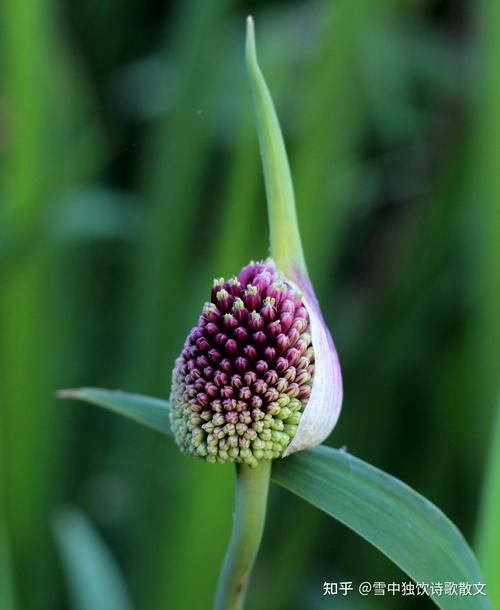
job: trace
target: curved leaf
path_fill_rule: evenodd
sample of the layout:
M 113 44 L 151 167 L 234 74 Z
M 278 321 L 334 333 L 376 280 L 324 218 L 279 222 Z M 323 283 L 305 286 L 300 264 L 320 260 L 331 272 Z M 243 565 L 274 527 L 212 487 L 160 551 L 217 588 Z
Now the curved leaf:
M 458 529 L 435 505 L 401 481 L 344 451 L 322 446 L 298 453 L 285 460 L 275 461 L 271 479 L 340 521 L 363 537 L 386 555 L 416 582 L 429 583 L 459 582 L 478 583 L 483 582 L 475 557 Z M 492 607 L 485 596 L 432 596 L 433 601 L 442 609 L 456 610 L 485 609 Z
M 342 522 L 380 550 L 416 582 L 435 583 L 453 582 L 480 583 L 482 578 L 476 559 L 462 535 L 449 519 L 432 503 L 398 479 L 343 451 L 321 446 L 273 462 L 272 480 Z M 60 391 L 59 396 L 81 399 L 112 410 L 171 436 L 168 414 L 169 402 L 150 397 L 92 388 Z M 443 595 L 431 597 L 437 606 L 445 610 L 491 609 L 489 598 L 481 595 L 472 596 Z
M 106 390 L 97 388 L 88 387 L 76 389 L 61 390 L 57 393 L 57 397 L 78 399 L 104 408 L 126 417 L 157 431 L 172 435 L 170 427 L 168 402 L 152 397 L 124 392 L 120 390 Z

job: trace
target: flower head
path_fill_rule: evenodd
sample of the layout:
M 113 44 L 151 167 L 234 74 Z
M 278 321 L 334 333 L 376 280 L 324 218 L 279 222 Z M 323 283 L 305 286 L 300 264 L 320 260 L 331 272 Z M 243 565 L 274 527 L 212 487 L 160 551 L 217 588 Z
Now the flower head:
M 310 331 L 310 318 L 301 292 L 278 271 L 272 260 L 265 261 L 252 263 L 242 269 L 238 276 L 226 281 L 222 278 L 214 281 L 210 303 L 206 303 L 197 325 L 189 333 L 173 373 L 171 421 L 177 442 L 184 452 L 214 462 L 242 462 L 255 466 L 259 460 L 281 457 L 294 437 L 303 412 L 311 394 L 314 371 L 314 353 Z

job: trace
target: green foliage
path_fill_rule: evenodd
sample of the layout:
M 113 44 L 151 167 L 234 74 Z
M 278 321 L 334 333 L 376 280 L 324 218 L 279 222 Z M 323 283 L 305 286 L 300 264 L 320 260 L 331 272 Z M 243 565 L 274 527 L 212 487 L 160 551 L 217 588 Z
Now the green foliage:
M 475 558 L 460 532 L 436 506 L 399 480 L 344 451 L 322 446 L 313 449 L 276 463 L 273 469 L 273 480 L 342 522 L 355 531 L 385 554 L 416 582 L 468 582 L 475 583 L 484 582 Z M 449 596 L 432 596 L 433 600 L 438 607 L 445 609 L 469 609 L 471 601 L 467 597 Z M 478 608 L 492 608 L 487 598 L 483 596 L 475 598 L 474 605 Z
M 473 554 L 459 531 L 437 507 L 402 482 L 344 451 L 323 446 L 319 446 L 284 459 L 274 461 L 271 476 L 274 481 L 348 526 L 384 553 L 416 582 L 463 582 L 478 583 L 482 581 L 481 573 Z M 110 410 L 171 436 L 168 413 L 169 403 L 154 398 L 92 388 L 62 391 L 61 396 L 83 400 Z M 433 596 L 433 601 L 444 610 L 455 610 L 470 608 L 470 598 L 455 596 Z M 475 597 L 475 608 L 492 608 L 486 596 Z
M 489 593 L 494 608 L 500 607 L 500 586 L 496 579 L 498 564 L 498 551 L 500 540 L 500 521 L 498 517 L 500 508 L 500 406 L 497 407 L 496 422 L 493 432 L 489 458 L 489 466 L 486 472 L 483 503 L 482 507 L 479 531 L 478 530 L 479 546 L 478 554 L 484 568 L 484 572 L 488 583 L 490 583 Z
M 76 610 L 131 610 L 132 606 L 121 573 L 105 543 L 93 525 L 81 511 L 75 508 L 68 508 L 57 515 L 54 526 L 56 537 L 60 552 L 69 591 L 73 603 L 72 607 Z
M 12 568 L 11 564 L 10 551 L 6 535 L 5 523 L 0 523 L 0 607 L 6 610 L 15 610 L 16 607 L 14 599 L 14 594 L 12 576 Z
M 123 415 L 139 423 L 155 430 L 171 435 L 170 425 L 168 417 L 166 417 L 166 402 L 155 398 L 132 394 L 120 391 L 112 391 L 95 388 L 86 388 L 75 390 L 63 390 L 57 393 L 60 398 L 72 398 L 84 400 L 105 408 L 121 415 Z
M 478 552 L 490 590 L 493 607 L 500 608 L 500 583 L 498 579 L 499 566 L 500 529 L 500 403 L 498 396 L 500 381 L 499 371 L 500 351 L 500 249 L 499 245 L 500 223 L 500 176 L 498 162 L 498 142 L 500 138 L 500 74 L 496 65 L 500 50 L 500 41 L 494 26 L 500 17 L 500 5 L 496 2 L 483 2 L 480 7 L 478 19 L 481 36 L 482 78 L 482 89 L 473 140 L 471 181 L 473 196 L 482 203 L 482 211 L 477 222 L 478 240 L 475 263 L 478 271 L 476 280 L 481 297 L 476 310 L 473 344 L 477 353 L 473 383 L 473 392 L 485 406 L 487 418 L 478 424 L 477 436 L 481 439 L 488 438 L 487 468 L 485 472 L 483 498 L 478 525 Z

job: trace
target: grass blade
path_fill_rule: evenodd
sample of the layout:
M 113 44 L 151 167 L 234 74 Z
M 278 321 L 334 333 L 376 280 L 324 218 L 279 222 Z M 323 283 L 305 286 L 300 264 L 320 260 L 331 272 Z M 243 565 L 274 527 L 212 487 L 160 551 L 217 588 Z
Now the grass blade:
M 498 515 L 500 504 L 500 401 L 497 409 L 495 429 L 493 436 L 488 469 L 484 487 L 481 515 L 479 523 L 478 542 L 478 555 L 482 562 L 489 587 L 489 592 L 494 608 L 500 608 L 500 585 L 497 578 L 498 570 L 498 553 L 500 538 L 500 522 Z
M 469 171 L 473 189 L 469 197 L 470 218 L 479 220 L 475 237 L 477 244 L 476 256 L 473 262 L 478 300 L 476 324 L 472 330 L 475 350 L 474 364 L 475 374 L 473 392 L 478 404 L 483 406 L 483 411 L 478 418 L 477 439 L 479 447 L 484 447 L 485 437 L 490 436 L 489 459 L 483 492 L 482 505 L 478 527 L 479 553 L 490 588 L 490 592 L 494 608 L 500 607 L 500 583 L 498 579 L 500 535 L 499 515 L 500 507 L 500 406 L 498 399 L 500 344 L 500 319 L 498 314 L 500 305 L 500 253 L 499 242 L 500 220 L 500 174 L 498 170 L 498 141 L 500 137 L 500 74 L 498 70 L 500 43 L 496 26 L 500 17 L 500 4 L 492 0 L 477 3 L 477 39 L 480 43 L 480 63 L 478 63 L 481 87 L 480 103 L 476 106 L 474 145 Z
M 62 558 L 70 595 L 73 602 L 72 607 L 76 610 L 132 610 L 125 583 L 112 555 L 106 545 L 93 525 L 79 509 L 66 509 L 57 516 L 55 524 L 55 535 Z
M 71 389 L 59 391 L 57 395 L 61 398 L 70 398 L 82 400 L 107 409 L 111 411 L 129 418 L 138 423 L 155 430 L 171 435 L 168 411 L 168 402 L 148 396 L 126 393 L 119 390 L 105 390 L 97 388 L 81 388 L 76 390 Z

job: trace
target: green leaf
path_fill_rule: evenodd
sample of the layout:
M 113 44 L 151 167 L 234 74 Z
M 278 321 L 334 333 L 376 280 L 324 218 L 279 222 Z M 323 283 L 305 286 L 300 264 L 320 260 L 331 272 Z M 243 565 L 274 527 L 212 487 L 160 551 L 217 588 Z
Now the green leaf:
M 478 583 L 483 581 L 476 559 L 459 530 L 436 506 L 398 479 L 343 451 L 321 445 L 282 460 L 274 460 L 272 472 L 272 480 L 343 523 L 379 549 L 416 582 L 459 582 Z M 165 434 L 172 435 L 169 423 L 169 403 L 156 398 L 93 388 L 60 391 L 58 396 L 79 399 L 104 407 Z M 444 610 L 467 610 L 471 608 L 471 596 L 433 596 L 433 601 Z M 474 596 L 474 608 L 479 610 L 492 608 L 486 596 Z
M 126 586 L 119 569 L 109 550 L 93 525 L 79 509 L 71 508 L 60 512 L 55 521 L 55 535 L 62 559 L 70 596 L 72 600 L 72 607 L 76 610 L 132 610 Z
M 106 390 L 97 388 L 87 387 L 85 388 L 62 390 L 56 395 L 61 398 L 70 398 L 82 400 L 104 408 L 124 416 L 157 431 L 172 435 L 169 419 L 169 407 L 168 402 L 155 398 L 141 395 L 126 393 L 119 390 Z
M 464 582 L 475 583 L 484 582 L 475 558 L 463 536 L 450 520 L 433 504 L 401 481 L 344 451 L 322 446 L 298 453 L 285 460 L 276 461 L 273 467 L 272 480 L 281 485 L 348 526 L 384 553 L 416 582 Z M 433 601 L 442 609 L 458 610 L 491 608 L 489 601 L 485 596 L 470 597 L 464 596 L 433 596 Z

